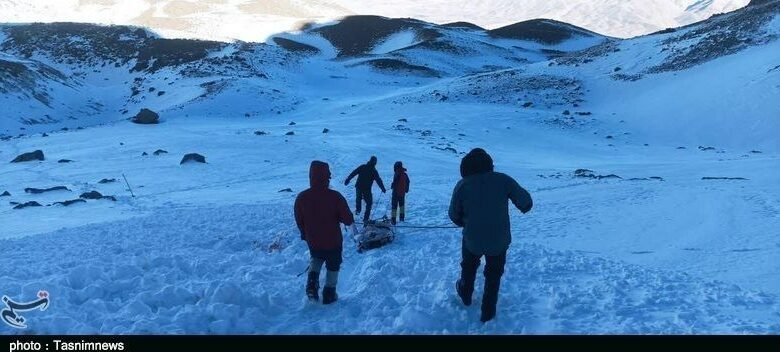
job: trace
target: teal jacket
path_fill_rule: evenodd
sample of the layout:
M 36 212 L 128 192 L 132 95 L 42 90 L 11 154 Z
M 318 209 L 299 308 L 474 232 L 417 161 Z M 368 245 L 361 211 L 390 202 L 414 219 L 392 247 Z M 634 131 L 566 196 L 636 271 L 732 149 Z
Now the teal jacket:
M 532 199 L 529 193 L 512 178 L 506 174 L 494 172 L 487 172 L 466 177 L 459 181 L 453 192 L 449 209 L 449 218 L 458 226 L 463 227 L 463 244 L 472 254 L 493 256 L 500 255 L 508 249 L 511 242 L 511 237 L 508 202 L 511 201 L 521 212 L 526 213 L 530 211 L 533 205 Z

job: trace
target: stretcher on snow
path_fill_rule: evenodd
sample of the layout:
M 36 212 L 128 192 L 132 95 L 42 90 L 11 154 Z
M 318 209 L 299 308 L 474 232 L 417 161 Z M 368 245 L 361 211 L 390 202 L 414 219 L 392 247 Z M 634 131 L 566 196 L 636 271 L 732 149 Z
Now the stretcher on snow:
M 379 220 L 371 220 L 366 223 L 361 231 L 357 234 L 356 239 L 358 252 L 361 253 L 365 251 L 382 247 L 394 241 L 395 237 L 395 227 L 387 217 Z

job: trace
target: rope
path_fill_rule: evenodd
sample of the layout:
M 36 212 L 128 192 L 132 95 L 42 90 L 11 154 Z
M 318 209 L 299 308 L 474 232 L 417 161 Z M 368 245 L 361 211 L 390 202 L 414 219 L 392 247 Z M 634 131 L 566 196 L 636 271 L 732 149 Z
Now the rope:
M 406 225 L 397 225 L 393 227 L 400 228 L 425 229 L 458 229 L 461 227 L 449 225 L 436 225 L 426 226 Z M 356 224 L 365 225 L 365 223 L 361 222 L 355 222 Z

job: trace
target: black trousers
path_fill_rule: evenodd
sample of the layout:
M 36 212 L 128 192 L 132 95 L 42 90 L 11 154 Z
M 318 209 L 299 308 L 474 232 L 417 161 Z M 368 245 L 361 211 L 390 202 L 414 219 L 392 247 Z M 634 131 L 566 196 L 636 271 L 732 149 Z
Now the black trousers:
M 312 258 L 320 260 L 324 262 L 325 266 L 328 271 L 339 271 L 342 260 L 342 256 L 343 248 L 339 247 L 339 248 L 331 250 L 314 250 L 310 248 L 310 254 Z
M 482 302 L 482 312 L 489 311 L 495 312 L 500 285 L 500 281 L 503 274 L 506 261 L 506 250 L 498 256 L 485 256 L 486 262 L 484 271 L 485 285 Z M 473 294 L 477 271 L 482 256 L 471 253 L 466 247 L 465 242 L 462 247 L 461 276 L 461 281 L 466 294 L 470 296 Z
M 372 208 L 373 202 L 373 198 L 372 193 L 370 189 L 366 190 L 362 190 L 356 187 L 356 212 L 360 214 L 362 207 L 362 202 L 365 201 L 366 205 L 365 212 L 363 218 L 363 222 L 366 223 L 370 219 L 370 215 Z
M 391 201 L 392 209 L 392 219 L 394 223 L 397 214 L 399 215 L 399 219 L 403 222 L 405 219 L 405 195 L 397 195 L 393 193 Z

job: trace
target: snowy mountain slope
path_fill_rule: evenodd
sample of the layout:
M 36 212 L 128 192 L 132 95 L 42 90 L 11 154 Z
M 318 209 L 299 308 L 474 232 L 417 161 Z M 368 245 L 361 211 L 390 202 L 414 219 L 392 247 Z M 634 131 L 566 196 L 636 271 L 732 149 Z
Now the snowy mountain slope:
M 100 97 L 109 112 L 104 119 L 79 118 L 68 122 L 84 129 L 61 131 L 43 124 L 20 131 L 20 120 L 4 115 L 0 159 L 9 161 L 20 153 L 42 149 L 47 160 L 20 164 L 0 162 L 0 198 L 0 245 L 10 249 L 0 259 L 0 292 L 22 300 L 44 288 L 52 292 L 53 306 L 44 314 L 30 315 L 30 333 L 596 333 L 777 333 L 780 329 L 780 233 L 780 154 L 777 97 L 780 87 L 779 1 L 775 0 L 687 27 L 627 40 L 583 36 L 557 44 L 494 37 L 478 29 L 422 23 L 369 33 L 360 40 L 331 41 L 318 33 L 340 23 L 325 23 L 277 36 L 289 40 L 264 44 L 164 40 L 138 28 L 52 25 L 2 26 L 2 59 L 22 65 L 37 84 L 53 88 L 63 84 L 35 74 L 46 67 L 59 72 L 80 96 Z M 347 237 L 339 303 L 328 308 L 305 302 L 301 272 L 308 256 L 290 214 L 295 194 L 307 187 L 309 160 L 328 160 L 333 173 L 332 187 L 354 200 L 354 189 L 340 183 L 349 171 L 372 155 L 378 155 L 380 176 L 389 182 L 393 161 L 403 160 L 413 181 L 407 204 L 410 225 L 447 225 L 448 197 L 459 177 L 460 156 L 477 146 L 492 153 L 498 170 L 517 178 L 534 196 L 535 209 L 527 215 L 512 212 L 513 239 L 496 322 L 477 324 L 477 310 L 460 306 L 452 288 L 458 269 L 460 234 L 455 229 L 400 229 L 396 243 L 361 255 Z M 151 127 L 124 121 L 144 106 L 160 112 L 163 123 Z M 58 205 L 93 190 L 117 198 Z M 207 164 L 178 164 L 185 153 L 205 154 Z M 81 100 L 50 92 L 52 101 L 82 108 Z M 388 199 L 376 193 L 376 215 L 387 213 Z M 24 189 L 65 186 L 69 189 L 32 195 Z M 42 207 L 12 208 L 34 200 Z M 136 197 L 132 197 L 122 176 L 126 175 Z M 359 48 L 346 57 L 339 48 Z
M 269 1 L 245 0 L 213 1 L 166 0 L 160 1 L 138 0 L 85 1 L 67 0 L 11 0 L 0 3 L 0 22 L 47 22 L 62 21 L 132 25 L 149 27 L 168 36 L 220 40 L 237 39 L 245 41 L 264 41 L 267 36 L 281 31 L 290 30 L 304 22 L 313 21 L 326 21 L 349 15 L 379 15 L 389 17 L 410 17 L 436 23 L 448 23 L 466 19 L 485 28 L 493 29 L 521 21 L 542 18 L 548 18 L 569 23 L 615 37 L 630 37 L 704 20 L 714 14 L 732 11 L 746 5 L 749 0 L 527 0 L 452 1 L 438 0 L 421 2 L 417 1 L 337 0 L 279 0 Z

